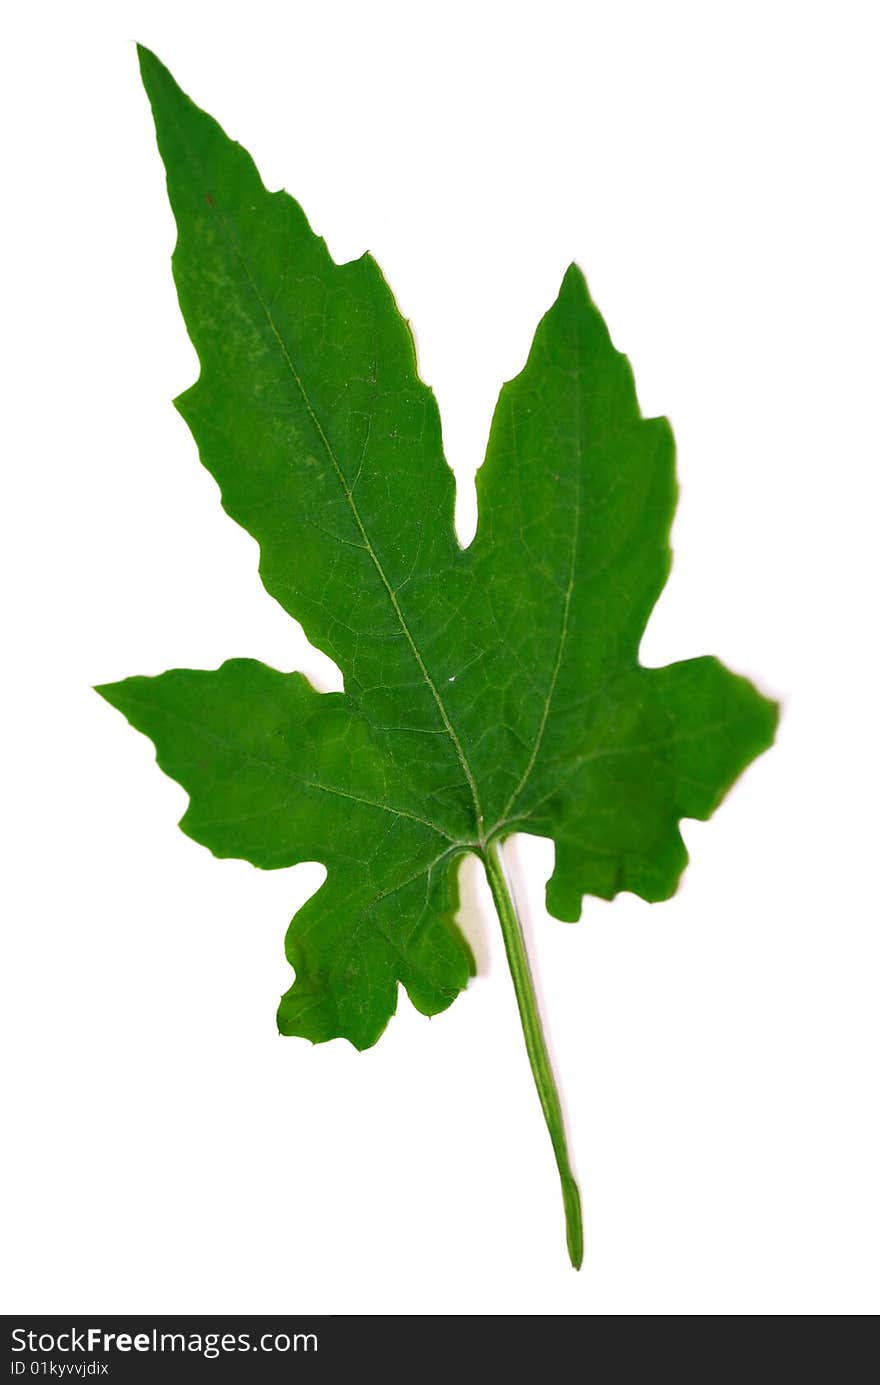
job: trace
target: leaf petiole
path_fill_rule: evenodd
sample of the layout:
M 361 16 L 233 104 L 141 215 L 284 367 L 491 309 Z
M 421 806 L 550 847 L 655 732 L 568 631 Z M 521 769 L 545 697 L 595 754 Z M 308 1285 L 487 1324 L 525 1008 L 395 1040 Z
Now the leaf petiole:
M 569 1160 L 562 1107 L 545 1040 L 522 929 L 496 844 L 490 842 L 484 849 L 483 858 L 487 876 L 500 922 L 507 959 L 512 978 L 529 1060 L 554 1152 L 560 1178 L 566 1223 L 566 1236 L 570 1259 L 574 1269 L 580 1269 L 583 1257 L 583 1235 L 580 1194 Z

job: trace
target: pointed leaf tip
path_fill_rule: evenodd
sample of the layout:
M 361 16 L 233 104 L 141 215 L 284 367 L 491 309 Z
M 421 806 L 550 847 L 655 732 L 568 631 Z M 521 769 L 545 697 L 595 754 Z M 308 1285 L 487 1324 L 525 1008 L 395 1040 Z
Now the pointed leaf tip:
M 142 76 L 146 77 L 147 73 L 160 69 L 167 72 L 152 50 L 137 42 L 136 47 L 139 64 Z
M 586 279 L 583 272 L 574 260 L 567 268 L 563 277 L 560 292 L 560 298 L 565 294 L 577 295 L 589 301 L 590 297 Z
M 184 94 L 169 70 L 151 50 L 138 43 L 136 46 L 142 83 L 150 101 L 151 105 L 155 106 L 155 97 L 162 90 L 182 97 Z

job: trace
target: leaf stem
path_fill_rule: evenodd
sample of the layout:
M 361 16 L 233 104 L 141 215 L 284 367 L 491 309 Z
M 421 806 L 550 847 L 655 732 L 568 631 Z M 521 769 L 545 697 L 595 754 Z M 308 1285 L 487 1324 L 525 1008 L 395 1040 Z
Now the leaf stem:
M 534 985 L 522 930 L 497 847 L 493 842 L 485 845 L 483 857 L 487 876 L 499 918 L 507 957 L 516 996 L 529 1061 L 553 1148 L 560 1178 L 566 1223 L 566 1236 L 569 1254 L 573 1268 L 580 1269 L 583 1257 L 583 1237 L 580 1194 L 569 1160 L 561 1103 L 546 1044 L 535 994 Z

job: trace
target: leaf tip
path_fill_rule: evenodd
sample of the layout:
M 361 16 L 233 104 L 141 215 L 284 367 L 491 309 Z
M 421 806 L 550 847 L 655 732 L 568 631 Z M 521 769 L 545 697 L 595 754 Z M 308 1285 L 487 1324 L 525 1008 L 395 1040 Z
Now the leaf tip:
M 129 678 L 103 684 L 93 685 L 93 691 L 97 694 L 112 707 L 130 720 L 131 698 L 130 700 L 131 684 L 137 680 Z
M 136 48 L 139 65 L 142 76 L 145 80 L 148 74 L 155 73 L 158 69 L 162 69 L 162 65 L 154 53 L 144 45 L 137 41 Z
M 590 297 L 585 275 L 576 262 L 572 261 L 566 270 L 561 283 L 559 298 L 569 297 L 578 297 L 589 302 Z
M 142 83 L 152 106 L 161 89 L 165 91 L 166 95 L 183 94 L 169 71 L 153 51 L 137 42 L 136 47 Z

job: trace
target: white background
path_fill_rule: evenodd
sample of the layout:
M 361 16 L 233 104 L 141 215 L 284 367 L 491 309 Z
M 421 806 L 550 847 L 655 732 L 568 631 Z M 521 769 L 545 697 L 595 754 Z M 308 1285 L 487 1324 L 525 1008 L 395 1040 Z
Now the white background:
M 868 1314 L 878 1302 L 876 585 L 878 352 L 876 10 L 854 3 L 310 4 L 31 4 L 4 46 L 6 384 L 4 482 L 6 914 L 4 1019 L 12 1068 L 6 1139 L 6 1310 L 626 1315 Z M 480 977 L 448 1013 L 428 1023 L 405 1000 L 378 1047 L 361 1056 L 341 1041 L 319 1048 L 275 1035 L 274 1004 L 291 979 L 281 946 L 287 920 L 321 878 L 313 866 L 270 874 L 215 859 L 175 830 L 186 796 L 155 769 L 151 747 L 89 689 L 96 682 L 243 655 L 311 671 L 324 688 L 336 677 L 259 585 L 255 543 L 227 519 L 170 399 L 196 376 L 168 269 L 174 233 L 132 40 L 152 45 L 188 91 L 253 152 L 269 187 L 288 186 L 341 260 L 372 249 L 416 329 L 422 373 L 439 394 L 449 458 L 460 479 L 462 533 L 474 527 L 472 485 L 500 382 L 516 373 L 569 260 L 581 263 L 618 346 L 631 356 L 645 413 L 667 413 L 677 433 L 682 497 L 674 532 L 675 568 L 642 649 L 649 664 L 714 651 L 785 703 L 778 747 L 753 766 L 709 825 L 684 824 L 693 860 L 679 896 L 665 905 L 587 900 L 579 927 L 544 917 L 548 849 L 521 841 L 516 864 L 584 1196 L 587 1252 L 580 1276 L 567 1267 L 558 1190 L 485 887 L 467 868 L 465 926 L 479 954 Z

